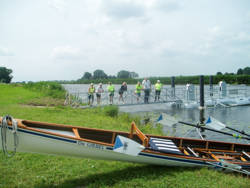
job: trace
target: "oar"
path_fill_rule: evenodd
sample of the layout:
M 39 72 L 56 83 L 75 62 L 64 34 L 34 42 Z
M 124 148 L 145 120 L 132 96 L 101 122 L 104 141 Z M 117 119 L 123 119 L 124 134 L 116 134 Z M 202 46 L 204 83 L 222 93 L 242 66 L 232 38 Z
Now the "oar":
M 233 137 L 243 139 L 250 140 L 250 138 L 242 136 L 229 133 L 222 131 L 217 130 L 208 128 L 203 126 L 198 125 L 186 122 L 180 121 L 177 122 L 183 124 L 198 128 L 200 128 L 211 131 L 219 133 L 226 135 L 233 136 Z
M 242 130 L 242 131 L 232 128 L 228 126 L 227 126 L 221 122 L 216 119 L 212 117 L 209 117 L 206 122 L 205 124 L 217 130 L 222 130 L 220 129 L 226 128 L 230 130 L 232 130 L 246 136 L 250 137 L 250 135 L 246 133 Z
M 241 166 L 238 167 L 240 167 L 239 169 L 232 167 L 232 164 L 228 163 L 227 162 L 224 166 L 223 163 L 223 161 L 222 161 L 217 164 L 212 163 L 210 162 L 206 162 L 206 163 L 211 165 L 215 167 L 216 168 L 221 168 L 236 172 L 240 173 L 245 174 L 248 176 L 250 175 L 250 172 L 249 172 L 246 170 L 241 169 Z

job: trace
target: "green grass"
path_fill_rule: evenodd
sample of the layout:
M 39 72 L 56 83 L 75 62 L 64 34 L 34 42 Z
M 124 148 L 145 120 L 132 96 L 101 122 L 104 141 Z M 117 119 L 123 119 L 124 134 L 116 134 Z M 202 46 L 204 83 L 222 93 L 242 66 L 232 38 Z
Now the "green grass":
M 227 174 L 210 169 L 203 168 L 199 169 L 187 168 L 179 168 L 155 166 L 113 161 L 107 161 L 68 157 L 47 155 L 24 153 L 17 153 L 13 158 L 6 158 L 0 151 L 0 187 L 30 187 L 38 188 L 63 187 L 157 187 L 222 187 L 248 187 L 250 183 L 249 179 L 238 174 L 231 173 Z M 19 86 L 0 84 L 0 116 L 9 114 L 16 118 L 57 123 L 99 128 L 116 130 L 129 131 L 131 121 L 134 120 L 139 124 L 139 118 L 128 114 L 119 114 L 118 116 L 112 117 L 106 113 L 107 109 L 100 108 L 82 109 L 73 109 L 69 107 L 60 106 L 52 106 L 46 105 L 44 98 L 49 97 L 42 93 Z M 156 134 L 162 134 L 161 127 L 154 128 L 150 125 L 138 125 L 141 130 L 145 133 Z M 44 107 L 40 107 L 28 105 L 33 99 L 39 99 L 44 101 Z

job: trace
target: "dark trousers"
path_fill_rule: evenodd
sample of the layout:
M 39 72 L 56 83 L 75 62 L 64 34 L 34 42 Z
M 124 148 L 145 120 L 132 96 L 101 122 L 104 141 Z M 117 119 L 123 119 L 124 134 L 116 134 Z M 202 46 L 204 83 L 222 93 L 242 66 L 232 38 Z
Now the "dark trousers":
M 157 101 L 158 100 L 159 102 L 161 90 L 156 90 L 155 93 L 155 101 Z
M 144 92 L 144 103 L 148 103 L 149 101 L 150 89 L 145 89 Z

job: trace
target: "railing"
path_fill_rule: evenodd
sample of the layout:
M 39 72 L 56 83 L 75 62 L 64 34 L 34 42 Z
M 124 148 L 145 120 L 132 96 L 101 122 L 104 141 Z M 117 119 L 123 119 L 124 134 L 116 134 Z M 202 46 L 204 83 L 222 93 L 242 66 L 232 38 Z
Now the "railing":
M 133 105 L 144 104 L 144 93 L 142 90 L 140 98 L 135 92 L 134 94 L 134 90 L 129 90 L 123 93 L 123 97 L 121 99 L 119 93 L 114 93 L 113 99 L 113 103 L 111 104 L 117 105 Z M 149 103 L 160 103 L 173 102 L 177 102 L 181 100 L 179 96 L 177 96 L 178 94 L 182 92 L 177 92 L 177 95 L 173 96 L 171 96 L 171 89 L 162 89 L 159 99 L 158 98 L 156 99 L 155 91 L 153 89 L 150 93 L 149 98 Z M 66 94 L 65 105 L 79 106 L 77 105 L 86 105 L 89 103 L 88 94 L 87 92 L 73 92 L 69 93 L 69 92 Z M 99 105 L 101 106 L 108 105 L 110 104 L 109 96 L 109 92 L 103 92 L 101 95 L 101 100 Z M 95 93 L 94 95 L 94 102 L 90 105 L 97 106 L 97 102 L 97 98 Z M 92 103 L 92 101 L 89 102 Z
M 182 88 L 177 88 L 173 89 L 169 87 L 161 90 L 160 98 L 156 100 L 155 95 L 155 90 L 151 90 L 149 98 L 149 104 L 156 103 L 166 103 L 173 102 L 178 103 L 195 102 L 199 103 L 199 87 L 195 85 L 193 93 L 194 96 L 190 97 L 190 93 L 187 91 L 185 86 Z M 120 97 L 119 93 L 117 92 L 114 93 L 113 102 L 112 104 L 117 105 L 133 105 L 144 104 L 144 93 L 142 90 L 140 98 L 133 90 L 129 90 L 123 94 L 123 101 Z M 65 105 L 78 106 L 83 105 L 87 105 L 89 101 L 87 92 L 68 92 L 65 101 Z M 250 97 L 250 87 L 240 86 L 242 87 L 236 88 L 232 87 L 228 87 L 226 94 L 228 98 L 246 97 Z M 221 92 L 218 86 L 214 86 L 213 90 L 211 92 L 209 87 L 205 87 L 205 100 L 212 99 L 217 99 L 222 98 Z M 92 105 L 95 106 L 101 105 L 100 106 L 110 105 L 109 98 L 109 92 L 104 92 L 101 96 L 101 100 L 100 104 L 97 104 L 97 98 L 95 93 L 94 96 L 94 100 Z

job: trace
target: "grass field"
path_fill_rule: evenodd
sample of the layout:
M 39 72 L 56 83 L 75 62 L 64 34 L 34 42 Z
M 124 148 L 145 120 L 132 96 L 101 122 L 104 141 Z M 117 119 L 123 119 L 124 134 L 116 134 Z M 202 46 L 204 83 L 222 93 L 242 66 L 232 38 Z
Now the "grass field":
M 33 187 L 35 188 L 44 187 L 48 188 L 53 187 L 75 187 L 79 188 L 88 187 L 181 187 L 242 187 L 249 187 L 250 183 L 249 178 L 236 174 L 230 173 L 228 174 L 205 168 L 198 169 L 186 168 L 173 168 L 112 161 L 108 161 L 85 159 L 69 157 L 23 153 L 16 153 L 15 157 L 9 158 L 5 157 L 0 151 L 0 187 Z M 106 129 L 129 131 L 131 121 L 134 120 L 139 123 L 139 118 L 135 116 L 131 116 L 127 114 L 121 114 L 112 118 L 105 112 L 110 109 L 103 108 L 81 109 L 76 109 L 62 106 L 63 102 L 46 94 L 16 85 L 12 85 L 0 84 L 0 117 L 9 114 L 15 118 L 49 122 L 82 126 Z M 139 128 L 145 133 L 158 134 L 162 134 L 161 127 L 154 128 L 150 125 L 139 125 Z

